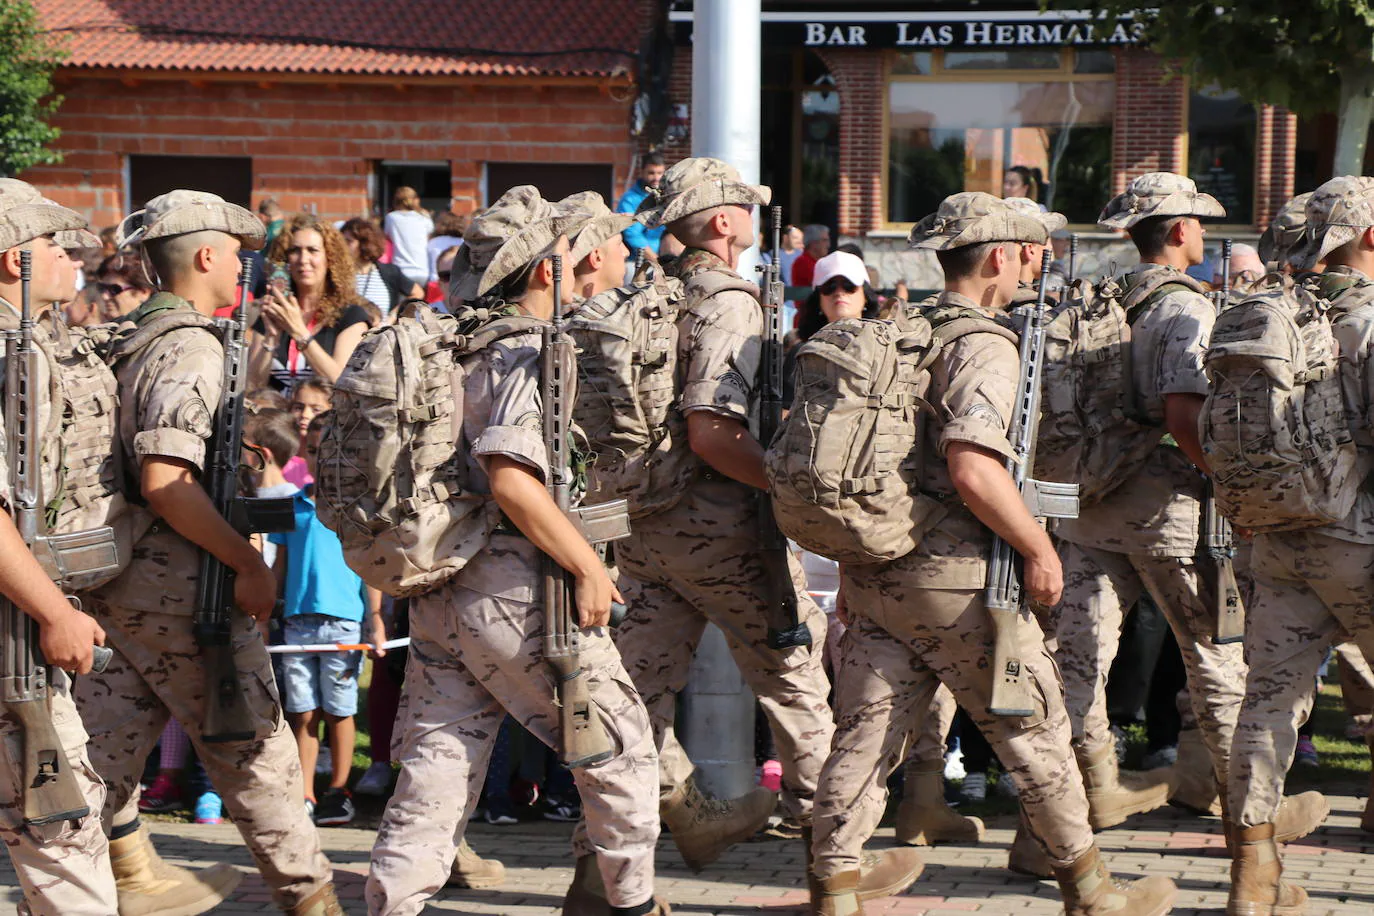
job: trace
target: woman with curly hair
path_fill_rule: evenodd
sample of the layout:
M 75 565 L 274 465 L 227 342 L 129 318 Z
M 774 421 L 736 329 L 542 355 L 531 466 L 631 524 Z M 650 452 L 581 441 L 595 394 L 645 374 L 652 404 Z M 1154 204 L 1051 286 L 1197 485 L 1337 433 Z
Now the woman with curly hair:
M 317 375 L 333 384 L 341 373 L 351 353 L 372 322 L 356 291 L 353 259 L 339 231 L 310 214 L 299 214 L 292 218 L 274 240 L 267 258 L 275 273 L 283 265 L 290 280 L 269 279 L 250 364 L 253 386 L 264 384 L 269 375 L 275 386 L 289 391 L 296 382 Z

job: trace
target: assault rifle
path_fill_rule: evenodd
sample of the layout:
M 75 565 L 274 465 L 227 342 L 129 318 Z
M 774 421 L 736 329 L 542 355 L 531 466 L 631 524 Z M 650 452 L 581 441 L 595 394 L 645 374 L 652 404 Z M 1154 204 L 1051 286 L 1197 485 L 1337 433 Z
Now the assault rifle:
M 1234 643 L 1244 640 L 1245 612 L 1234 570 L 1235 544 L 1230 522 L 1217 511 L 1213 485 L 1209 477 L 1206 483 L 1204 498 L 1206 537 L 1206 547 L 1213 566 L 1214 584 L 1214 598 L 1217 616 L 1213 641 L 1218 644 Z M 1232 253 L 1232 239 L 1222 241 L 1222 284 L 1212 295 L 1218 316 L 1227 303 L 1230 291 L 1230 273 Z
M 1076 277 L 1076 267 L 1079 243 L 1079 235 L 1076 233 L 1071 233 L 1069 241 L 1069 248 L 1066 279 L 1066 284 L 1072 284 Z
M 543 411 L 543 432 L 548 460 L 547 488 L 557 507 L 593 546 L 625 537 L 629 534 L 628 504 L 624 499 L 592 506 L 572 507 L 574 482 L 569 453 L 573 392 L 569 387 L 576 374 L 574 343 L 564 328 L 562 296 L 562 256 L 552 257 L 554 306 L 551 322 L 542 328 L 541 392 Z M 573 575 L 546 554 L 543 558 L 543 597 L 545 618 L 543 656 L 555 675 L 555 701 L 559 711 L 560 757 L 564 765 L 573 769 L 606 761 L 615 751 L 596 706 L 591 702 L 586 676 L 579 657 L 580 628 Z M 618 606 L 611 609 L 614 624 Z
M 65 577 L 110 572 L 119 567 L 113 529 L 105 527 L 63 536 L 47 534 L 43 507 L 38 399 L 40 395 L 39 355 L 33 343 L 34 323 L 31 306 L 32 252 L 20 251 L 21 305 L 18 330 L 4 334 L 6 365 L 5 388 L 5 433 L 8 452 L 12 515 L 18 532 L 45 570 L 59 585 Z M 52 722 L 49 691 L 50 669 L 40 657 L 38 624 L 10 600 L 0 597 L 0 679 L 4 709 L 18 722 L 22 733 L 24 823 L 37 826 L 86 817 L 90 811 Z M 95 646 L 94 670 L 103 670 L 112 655 L 111 650 Z
M 247 379 L 247 350 L 245 342 L 245 318 L 252 273 L 250 260 L 243 260 L 240 281 L 240 304 L 231 318 L 216 321 L 225 350 L 222 389 L 203 479 L 204 486 L 217 512 L 243 537 L 253 533 L 292 531 L 294 527 L 294 502 L 292 498 L 244 498 L 239 493 L 244 407 Z M 202 731 L 203 740 L 213 743 L 251 740 L 256 732 L 254 718 L 247 705 L 235 659 L 232 641 L 235 571 L 207 550 L 201 550 L 197 596 L 192 628 L 206 671 L 206 708 Z
M 766 268 L 762 303 L 765 326 L 760 370 L 759 441 L 765 449 L 770 445 L 782 421 L 782 415 L 787 406 L 783 402 L 785 354 L 783 319 L 785 290 L 780 271 L 782 207 L 769 207 L 773 258 Z M 788 543 L 776 523 L 770 496 L 766 491 L 759 493 L 759 520 L 760 551 L 765 567 L 768 634 L 767 639 L 770 647 L 777 650 L 812 645 L 810 630 L 798 617 L 798 600 L 788 561 Z
M 1035 304 L 1018 307 L 1013 313 L 1024 319 L 1020 339 L 1020 369 L 1018 390 L 1008 437 L 1014 453 L 1005 464 L 1032 515 L 1039 518 L 1075 518 L 1078 512 L 1078 488 L 1076 484 L 1039 481 L 1028 476 L 1034 463 L 1040 416 L 1041 392 L 1045 339 L 1047 279 L 1053 252 L 1045 248 Z M 1020 579 L 1023 560 L 1010 544 L 994 533 L 989 553 L 985 599 L 994 631 L 994 681 L 988 713 L 999 716 L 1022 717 L 1031 715 L 1034 709 L 1019 650 L 1017 630 L 1022 615 L 1027 613 Z

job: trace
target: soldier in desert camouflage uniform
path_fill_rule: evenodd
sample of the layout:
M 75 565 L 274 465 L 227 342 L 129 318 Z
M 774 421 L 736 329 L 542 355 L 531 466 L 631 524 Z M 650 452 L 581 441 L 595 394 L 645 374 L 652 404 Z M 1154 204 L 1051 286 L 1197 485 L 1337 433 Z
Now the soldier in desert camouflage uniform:
M 1246 655 L 1250 666 L 1233 746 L 1229 798 L 1233 853 L 1232 880 L 1227 912 L 1233 916 L 1305 913 L 1306 893 L 1300 886 L 1284 883 L 1277 848 L 1283 782 L 1294 755 L 1298 723 L 1311 712 L 1316 674 L 1331 645 L 1347 634 L 1369 657 L 1374 651 L 1374 622 L 1368 612 L 1374 601 L 1374 498 L 1365 481 L 1348 516 L 1339 523 L 1306 530 L 1255 534 L 1252 557 L 1253 597 L 1247 610 Z M 1309 238 L 1302 253 L 1308 267 L 1324 261 L 1327 267 L 1321 278 L 1325 293 L 1343 287 L 1331 303 L 1346 412 L 1358 450 L 1357 472 L 1365 477 L 1374 463 L 1374 440 L 1370 433 L 1374 412 L 1374 292 L 1374 178 L 1338 176 L 1314 191 L 1306 206 Z M 1364 829 L 1374 828 L 1374 802 L 1364 813 Z
M 1062 583 L 1058 558 L 1046 532 L 1029 513 L 1003 463 L 1011 451 L 1008 433 L 1020 379 L 1017 335 L 1004 313 L 1018 285 L 1021 242 L 1046 243 L 1045 226 L 984 193 L 961 193 L 948 198 L 912 231 L 912 246 L 937 251 L 947 283 L 935 306 L 988 330 L 971 330 L 946 345 L 931 368 L 930 400 L 936 419 L 928 426 L 922 490 L 945 505 L 947 514 L 910 554 L 884 565 L 843 566 L 841 587 L 852 623 L 840 643 L 836 671 L 837 732 L 821 778 L 815 812 L 811 894 L 814 914 L 829 916 L 862 912 L 861 901 L 898 892 L 918 876 L 923 865 L 915 850 L 885 850 L 881 856 L 864 856 L 861 848 L 883 813 L 887 772 L 908 737 L 913 718 L 943 681 L 986 735 L 1018 787 L 1025 815 L 1054 865 L 1069 916 L 1156 914 L 1166 911 L 1176 892 L 1171 880 L 1153 877 L 1126 888 L 1113 883 L 1093 841 L 1082 781 L 1070 758 L 1068 721 L 1055 668 L 1036 625 L 1026 620 L 1017 627 L 1018 653 L 1039 709 L 1025 720 L 990 716 L 994 630 L 983 603 L 991 526 L 1025 558 L 1024 586 L 1033 600 L 1057 603 Z
M 693 158 L 674 164 L 641 218 L 650 226 L 663 226 L 687 247 L 671 270 L 687 287 L 678 324 L 678 410 L 686 419 L 686 433 L 672 448 L 691 465 L 690 484 L 677 490 L 675 503 L 634 523 L 632 535 L 614 546 L 630 611 L 616 638 L 626 664 L 649 709 L 660 752 L 662 817 L 687 865 L 701 870 L 732 844 L 753 834 L 765 823 L 775 804 L 773 794 L 762 788 L 731 802 L 703 798 L 692 777 L 693 765 L 672 731 L 675 699 L 686 683 L 689 665 L 707 623 L 720 627 L 743 677 L 759 701 L 773 731 L 783 772 L 783 803 L 788 815 L 803 825 L 809 821 L 816 782 L 833 728 L 822 661 L 825 618 L 807 593 L 799 564 L 789 555 L 789 571 L 798 599 L 798 617 L 811 633 L 812 645 L 776 650 L 767 645 L 767 572 L 759 550 L 757 490 L 766 489 L 761 446 L 748 430 L 758 393 L 763 323 L 757 290 L 734 271 L 740 254 L 753 246 L 752 207 L 769 202 L 769 189 L 744 184 L 735 168 L 717 159 Z
M 1100 226 L 1129 231 L 1143 262 L 1120 280 L 1128 298 L 1138 286 L 1144 299 L 1130 308 L 1133 385 L 1138 408 L 1149 424 L 1173 437 L 1153 450 L 1140 468 L 1099 501 L 1057 524 L 1065 576 L 1065 592 L 1053 633 L 1074 732 L 1075 750 L 1087 784 L 1093 828 L 1103 829 L 1165 803 L 1171 790 L 1169 773 L 1119 774 L 1106 712 L 1105 680 L 1118 648 L 1123 615 L 1146 590 L 1167 617 L 1184 659 L 1192 707 L 1211 758 L 1211 773 L 1219 786 L 1226 786 L 1232 738 L 1242 698 L 1245 667 L 1240 643 L 1214 643 L 1216 612 L 1206 583 L 1211 568 L 1198 558 L 1205 481 L 1197 469 L 1206 467 L 1198 436 L 1198 417 L 1208 386 L 1201 364 L 1217 309 L 1184 269 L 1203 260 L 1203 219 L 1222 217 L 1225 210 L 1187 178 L 1169 173 L 1151 173 L 1137 179 L 1102 211 Z M 1291 839 L 1316 829 L 1329 809 L 1320 793 L 1306 793 L 1285 806 L 1284 831 Z M 1032 861 L 1023 870 L 1038 871 Z
M 627 916 L 668 913 L 668 905 L 653 898 L 653 858 L 659 827 L 655 800 L 657 761 L 647 714 L 605 628 L 616 591 L 599 557 L 551 499 L 543 481 L 548 471 L 540 390 L 541 348 L 538 328 L 502 338 L 483 350 L 465 382 L 461 451 L 466 461 L 469 490 L 489 494 L 502 509 L 503 521 L 487 545 L 448 583 L 411 601 L 411 649 L 393 753 L 403 768 L 374 845 L 366 894 L 370 914 L 381 916 L 418 914 L 449 873 L 454 842 L 477 803 L 488 757 L 501 720 L 508 713 L 551 748 L 558 743 L 558 709 L 541 646 L 544 631 L 541 601 L 543 552 L 577 577 L 578 614 L 583 627 L 579 655 L 592 699 L 617 751 L 609 761 L 573 770 L 587 819 L 565 912 Z M 565 281 L 562 304 L 553 302 L 551 255 L 568 256 L 567 213 L 542 200 L 535 188 L 521 185 L 474 218 L 456 264 L 451 296 L 461 307 L 512 308 L 545 320 L 572 301 L 573 284 Z
M 33 827 L 23 823 L 23 760 L 12 752 L 21 745 L 22 728 L 13 713 L 0 713 L 0 735 L 5 752 L 0 770 L 0 833 L 23 891 L 19 911 L 51 916 L 109 916 L 117 911 L 117 902 L 107 843 L 99 818 L 107 792 L 86 756 L 87 736 L 71 696 L 70 670 L 83 675 L 91 671 L 93 643 L 104 643 L 105 633 L 95 621 L 70 604 L 27 550 L 10 515 L 10 470 L 5 453 L 5 437 L 0 438 L 0 551 L 0 591 L 39 623 L 42 656 L 52 667 L 48 687 L 50 715 L 70 767 L 91 811 L 84 819 Z M 45 334 L 46 318 L 53 306 L 75 295 L 75 267 L 53 235 L 82 228 L 87 223 L 78 214 L 46 200 L 31 186 L 13 179 L 0 179 L 0 324 L 16 327 L 21 296 L 19 253 L 23 248 L 32 252 L 31 305 L 36 318 L 35 336 Z M 58 369 L 42 357 L 38 361 L 39 429 L 48 429 L 52 409 L 46 375 Z M 45 442 L 39 463 L 43 497 L 53 497 L 59 484 L 58 462 Z
M 224 354 L 219 337 L 206 328 L 186 326 L 167 331 L 124 360 L 114 351 L 120 396 L 119 433 L 132 501 L 145 503 L 157 522 L 136 543 L 130 568 L 98 592 L 91 609 L 106 630 L 116 655 L 106 671 L 82 680 L 76 694 L 91 729 L 91 760 L 111 786 L 106 808 L 122 913 L 198 913 L 224 899 L 239 877 L 224 864 L 192 876 L 174 873 L 159 859 L 137 817 L 137 789 L 144 762 L 171 715 L 183 726 L 280 906 L 295 916 L 336 916 L 341 913 L 317 833 L 301 805 L 302 777 L 294 741 L 282 716 L 270 662 L 254 619 L 270 615 L 277 593 L 276 580 L 256 549 L 221 517 L 198 481 L 221 400 Z M 252 214 L 209 193 L 179 190 L 156 198 L 122 224 L 122 245 L 140 241 L 163 289 L 125 319 L 127 332 L 163 312 L 191 309 L 205 317 L 235 301 L 240 246 L 261 247 L 262 226 Z M 235 661 L 256 729 L 249 741 L 204 742 L 206 673 L 192 629 L 201 549 L 210 551 L 236 572 L 232 626 Z

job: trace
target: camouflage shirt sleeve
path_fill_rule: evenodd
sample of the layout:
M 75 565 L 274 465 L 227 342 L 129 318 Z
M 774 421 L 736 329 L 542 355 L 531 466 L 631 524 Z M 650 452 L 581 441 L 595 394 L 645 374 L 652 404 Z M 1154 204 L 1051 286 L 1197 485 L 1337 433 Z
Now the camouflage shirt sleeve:
M 686 314 L 682 328 L 684 377 L 681 408 L 685 415 L 700 410 L 747 422 L 756 385 L 761 357 L 763 324 L 761 308 L 755 298 L 740 290 L 724 290 L 697 305 Z
M 1168 294 L 1146 319 L 1154 336 L 1156 360 L 1157 395 L 1161 398 L 1171 394 L 1205 395 L 1209 393 L 1209 384 L 1203 368 L 1203 360 L 1215 321 L 1215 307 L 1205 296 L 1190 290 Z
M 939 453 L 943 456 L 952 442 L 962 442 L 978 446 L 1006 457 L 1013 455 L 1008 433 L 1018 384 L 1020 359 L 1016 346 L 1002 336 L 991 333 L 973 333 L 960 338 L 940 356 L 936 370 L 947 375 L 943 396 L 939 405 L 943 426 L 938 444 Z
M 132 437 L 132 451 L 140 465 L 149 456 L 186 461 L 198 471 L 203 470 L 208 442 L 214 431 L 214 416 L 221 398 L 224 359 L 222 346 L 214 335 L 198 328 L 181 328 L 168 332 L 149 346 L 138 373 L 133 408 L 136 427 Z
M 472 454 L 486 472 L 488 465 L 486 459 L 493 455 L 502 455 L 530 467 L 543 481 L 547 475 L 547 452 L 543 438 L 543 416 L 540 395 L 541 350 L 537 336 L 530 335 L 495 343 L 490 346 L 485 370 L 488 374 L 490 405 L 486 425 L 473 443 Z

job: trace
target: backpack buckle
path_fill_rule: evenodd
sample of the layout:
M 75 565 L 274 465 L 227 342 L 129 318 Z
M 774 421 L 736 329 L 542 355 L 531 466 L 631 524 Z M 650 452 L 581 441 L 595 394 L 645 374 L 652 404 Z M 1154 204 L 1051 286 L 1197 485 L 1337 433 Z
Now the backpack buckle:
M 402 412 L 403 421 L 409 423 L 435 421 L 445 414 L 442 403 L 435 403 L 431 404 L 423 404 L 415 407 L 409 408 Z

